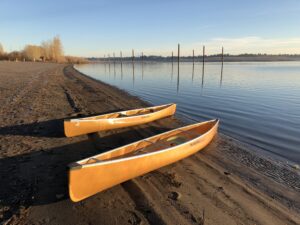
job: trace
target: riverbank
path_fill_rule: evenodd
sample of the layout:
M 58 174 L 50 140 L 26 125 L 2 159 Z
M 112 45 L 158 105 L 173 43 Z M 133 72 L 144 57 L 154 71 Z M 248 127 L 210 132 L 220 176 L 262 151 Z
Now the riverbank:
M 168 118 L 147 125 L 72 138 L 64 138 L 62 122 L 66 118 L 105 113 L 110 111 L 144 107 L 146 103 L 116 88 L 94 80 L 78 72 L 70 66 L 59 64 L 8 62 L 0 62 L 0 125 L 0 175 L 1 179 L 0 206 L 0 221 L 10 224 L 202 224 L 225 224 L 296 224 L 300 222 L 300 179 L 299 171 L 279 163 L 270 158 L 259 155 L 237 141 L 220 134 L 214 140 L 207 148 L 193 156 L 171 165 L 116 186 L 79 203 L 73 203 L 68 199 L 67 184 L 67 165 L 72 162 L 176 127 L 182 126 L 182 122 L 175 118 Z

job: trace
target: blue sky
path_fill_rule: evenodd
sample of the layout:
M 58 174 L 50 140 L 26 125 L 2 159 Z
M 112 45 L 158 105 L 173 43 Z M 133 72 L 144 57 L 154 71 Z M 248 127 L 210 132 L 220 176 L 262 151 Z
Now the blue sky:
M 190 54 L 193 48 L 200 55 L 202 45 L 206 45 L 207 54 L 218 53 L 223 45 L 227 53 L 235 54 L 247 52 L 252 53 L 300 53 L 300 0 L 213 0 L 209 1 L 177 0 L 154 0 L 100 1 L 68 0 L 62 1 L 54 0 L 48 1 L 28 0 L 24 1 L 18 0 L 0 0 L 0 40 L 6 51 L 20 50 L 27 44 L 40 44 L 42 40 L 47 40 L 58 34 L 63 42 L 65 53 L 70 55 L 85 56 L 102 56 L 109 53 L 123 51 L 125 55 L 129 55 L 132 48 L 139 52 L 143 51 L 147 54 L 155 54 L 168 55 L 172 50 L 176 51 L 177 43 L 181 44 L 183 54 Z

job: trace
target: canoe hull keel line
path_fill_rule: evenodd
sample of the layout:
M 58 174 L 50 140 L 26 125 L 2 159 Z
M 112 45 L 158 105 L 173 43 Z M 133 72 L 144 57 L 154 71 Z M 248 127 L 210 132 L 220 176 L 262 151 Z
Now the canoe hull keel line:
M 113 186 L 128 180 L 170 164 L 187 157 L 199 151 L 209 144 L 217 132 L 219 120 L 215 120 L 191 125 L 177 129 L 161 134 L 136 142 L 90 158 L 79 161 L 70 165 L 69 176 L 69 192 L 71 200 L 77 202 Z M 146 152 L 142 151 L 144 148 Z
M 90 133 L 108 130 L 127 127 L 138 125 L 151 122 L 156 120 L 170 116 L 174 114 L 176 110 L 176 104 L 168 104 L 164 105 L 152 107 L 125 111 L 96 116 L 77 119 L 65 120 L 64 123 L 64 129 L 66 137 L 71 137 Z

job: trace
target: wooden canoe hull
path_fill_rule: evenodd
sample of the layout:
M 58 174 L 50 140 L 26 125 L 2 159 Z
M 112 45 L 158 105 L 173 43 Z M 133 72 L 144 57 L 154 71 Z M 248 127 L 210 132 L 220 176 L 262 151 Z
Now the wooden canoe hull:
M 84 120 L 80 119 L 66 120 L 64 122 L 64 129 L 66 137 L 71 137 L 91 133 L 127 127 L 144 124 L 147 123 L 170 116 L 174 114 L 176 110 L 176 104 L 170 104 L 165 108 L 156 112 L 140 115 L 130 117 L 106 119 L 92 119 L 88 120 L 84 119 Z M 148 107 L 151 108 L 157 108 L 155 107 Z M 162 107 L 161 105 L 156 107 Z M 129 111 L 134 111 L 133 109 Z
M 79 201 L 120 183 L 144 174 L 170 164 L 187 157 L 199 151 L 209 144 L 217 132 L 218 126 L 218 120 L 215 125 L 208 132 L 201 136 L 181 145 L 175 147 L 152 153 L 129 158 L 124 160 L 117 160 L 100 163 L 95 166 L 79 166 L 78 168 L 74 167 L 69 170 L 69 192 L 71 200 L 75 202 Z M 138 142 L 131 144 L 136 146 Z M 194 124 L 189 126 L 195 126 Z

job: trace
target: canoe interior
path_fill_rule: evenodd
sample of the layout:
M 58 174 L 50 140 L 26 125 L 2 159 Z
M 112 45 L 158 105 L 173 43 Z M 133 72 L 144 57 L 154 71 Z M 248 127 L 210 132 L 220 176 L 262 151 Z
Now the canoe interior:
M 130 110 L 121 112 L 113 113 L 102 115 L 91 117 L 82 118 L 79 120 L 89 120 L 106 119 L 110 119 L 126 117 L 142 115 L 156 112 L 162 110 L 171 106 L 173 104 L 167 104 L 169 105 L 158 106 L 146 108 Z
M 217 122 L 217 120 L 213 121 L 210 121 L 189 127 L 181 128 L 175 130 L 169 133 L 146 139 L 127 146 L 116 149 L 116 150 L 94 156 L 91 158 L 77 162 L 82 165 L 83 165 L 112 160 L 119 159 L 127 157 L 140 155 L 143 154 L 162 150 L 182 144 L 198 137 L 206 133 L 213 128 L 213 127 Z

